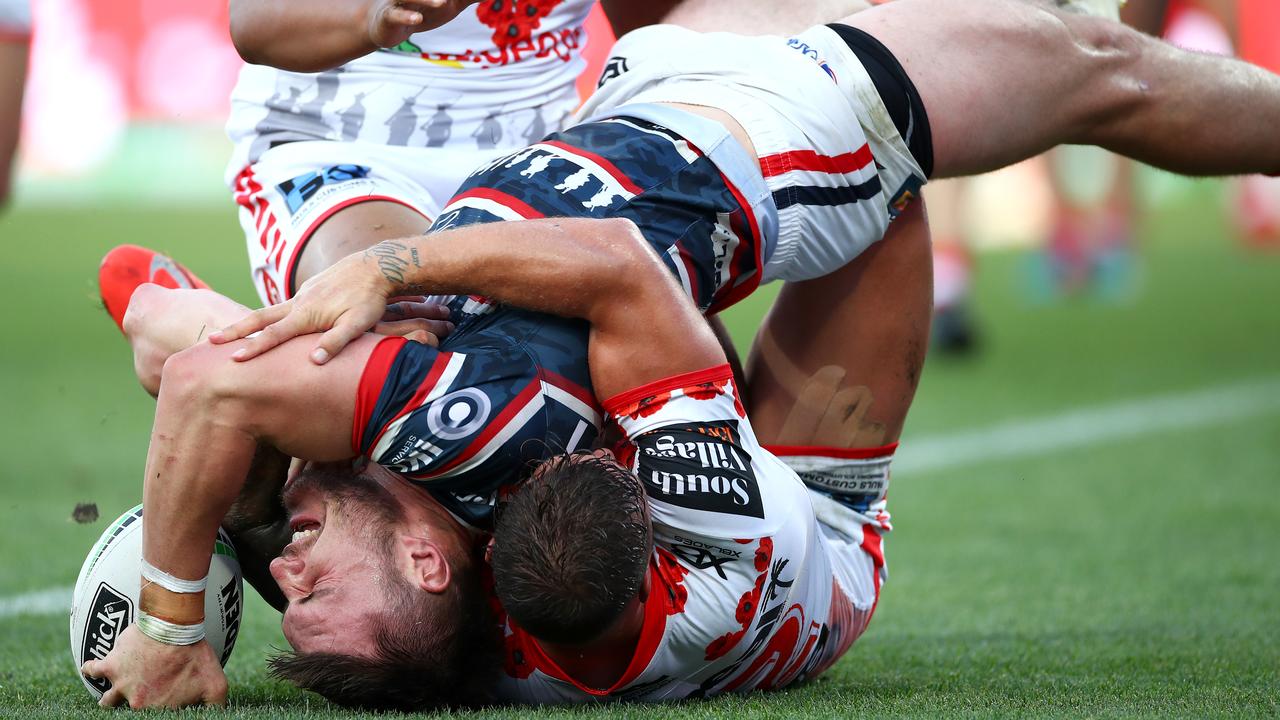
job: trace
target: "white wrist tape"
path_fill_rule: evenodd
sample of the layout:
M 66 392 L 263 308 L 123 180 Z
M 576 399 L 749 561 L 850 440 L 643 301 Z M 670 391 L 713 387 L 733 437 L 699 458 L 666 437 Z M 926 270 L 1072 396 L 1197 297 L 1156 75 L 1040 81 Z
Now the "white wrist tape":
M 153 566 L 144 558 L 141 563 L 141 577 L 145 580 L 152 582 L 171 592 L 185 594 L 201 592 L 206 591 L 208 575 L 198 580 L 185 580 L 174 576 Z
M 192 625 L 182 625 L 169 622 L 151 615 L 140 609 L 138 613 L 137 625 L 140 632 L 152 639 L 167 645 L 190 645 L 198 642 L 205 638 L 205 625 L 202 621 Z

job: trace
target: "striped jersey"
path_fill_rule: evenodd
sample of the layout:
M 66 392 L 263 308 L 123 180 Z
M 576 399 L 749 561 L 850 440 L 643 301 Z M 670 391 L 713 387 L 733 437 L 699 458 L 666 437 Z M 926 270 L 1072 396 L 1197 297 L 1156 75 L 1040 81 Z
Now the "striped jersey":
M 609 688 L 592 688 L 575 681 L 543 653 L 535 641 L 497 608 L 504 635 L 504 675 L 498 686 L 499 699 L 532 703 L 560 703 L 605 700 L 659 701 L 783 687 L 821 673 L 845 652 L 871 619 L 879 586 L 875 568 L 883 565 L 878 534 L 872 529 L 862 531 L 861 552 L 866 558 L 866 599 L 841 583 L 841 562 L 815 516 L 808 491 L 792 470 L 758 445 L 734 387 L 730 368 L 724 366 L 663 380 L 613 398 L 604 406 L 624 436 L 618 458 L 642 479 L 650 504 L 656 548 L 648 569 L 650 586 L 639 641 L 623 675 Z
M 491 304 L 482 297 L 464 296 L 451 300 L 456 328 L 438 349 L 394 339 L 384 340 L 373 353 L 360 384 L 352 450 L 431 490 L 455 514 L 481 528 L 488 523 L 495 489 L 518 480 L 531 462 L 591 445 L 599 423 L 587 365 L 587 327 L 583 322 Z M 581 125 L 486 165 L 471 176 L 434 224 L 431 232 L 478 223 L 550 216 L 629 217 L 702 309 L 719 310 L 755 289 L 766 248 L 755 210 L 698 147 L 658 123 L 636 118 L 615 118 Z

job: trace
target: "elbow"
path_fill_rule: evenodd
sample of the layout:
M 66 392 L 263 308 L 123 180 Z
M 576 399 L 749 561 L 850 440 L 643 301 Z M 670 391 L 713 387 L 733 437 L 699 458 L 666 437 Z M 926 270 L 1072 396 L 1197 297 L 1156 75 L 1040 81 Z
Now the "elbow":
M 221 423 L 236 425 L 243 421 L 248 410 L 248 398 L 243 391 L 243 384 L 237 380 L 238 363 L 230 359 L 230 351 L 227 346 L 216 346 L 206 343 L 201 343 L 172 355 L 164 361 L 159 384 L 161 402 L 183 408 L 184 413 L 216 416 Z

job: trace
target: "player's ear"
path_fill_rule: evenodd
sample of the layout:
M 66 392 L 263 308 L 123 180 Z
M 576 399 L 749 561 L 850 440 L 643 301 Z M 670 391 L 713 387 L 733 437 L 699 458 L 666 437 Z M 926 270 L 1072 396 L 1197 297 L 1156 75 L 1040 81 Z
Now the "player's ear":
M 428 538 L 411 536 L 402 536 L 399 541 L 404 554 L 403 558 L 409 566 L 409 581 L 422 590 L 433 593 L 443 593 L 449 586 L 451 579 L 451 570 L 446 554 L 441 546 Z

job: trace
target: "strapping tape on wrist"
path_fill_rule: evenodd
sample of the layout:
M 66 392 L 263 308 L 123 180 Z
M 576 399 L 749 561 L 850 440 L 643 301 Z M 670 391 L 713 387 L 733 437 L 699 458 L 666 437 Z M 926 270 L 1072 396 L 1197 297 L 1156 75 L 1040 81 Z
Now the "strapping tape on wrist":
M 151 615 L 141 608 L 138 613 L 137 626 L 144 635 L 158 642 L 169 645 L 191 645 L 205 639 L 205 626 L 203 621 L 190 625 L 176 624 Z
M 144 558 L 141 563 L 141 577 L 173 593 L 186 594 L 202 592 L 206 591 L 208 576 L 196 580 L 188 580 L 179 578 L 153 566 Z

